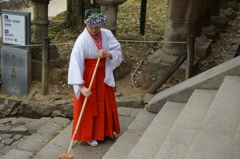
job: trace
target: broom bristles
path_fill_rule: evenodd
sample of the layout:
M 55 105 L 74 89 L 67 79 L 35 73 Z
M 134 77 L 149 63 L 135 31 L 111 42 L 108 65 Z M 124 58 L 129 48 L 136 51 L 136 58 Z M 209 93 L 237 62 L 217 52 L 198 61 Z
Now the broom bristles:
M 61 159 L 73 159 L 73 156 L 71 154 L 67 153 L 63 153 L 61 156 Z

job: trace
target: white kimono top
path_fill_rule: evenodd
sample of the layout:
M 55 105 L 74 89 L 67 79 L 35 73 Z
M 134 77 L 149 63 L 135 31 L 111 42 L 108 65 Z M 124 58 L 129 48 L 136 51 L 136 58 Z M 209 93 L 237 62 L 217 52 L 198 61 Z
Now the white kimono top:
M 90 59 L 97 59 L 98 57 L 98 48 L 95 43 L 91 36 L 88 32 L 86 28 L 85 28 L 83 32 L 80 34 L 75 43 L 71 53 L 69 66 L 68 75 L 68 84 L 73 86 L 74 91 L 77 98 L 79 99 L 81 93 L 78 84 L 83 84 L 85 83 L 83 79 L 84 66 L 84 62 L 85 58 Z M 112 87 L 115 87 L 115 82 L 113 74 L 113 70 L 121 64 L 122 60 L 122 52 L 120 44 L 115 38 L 111 31 L 106 29 L 101 28 L 102 38 L 102 49 L 107 52 L 110 52 L 112 55 L 112 59 L 106 58 L 105 67 L 105 76 L 104 83 Z

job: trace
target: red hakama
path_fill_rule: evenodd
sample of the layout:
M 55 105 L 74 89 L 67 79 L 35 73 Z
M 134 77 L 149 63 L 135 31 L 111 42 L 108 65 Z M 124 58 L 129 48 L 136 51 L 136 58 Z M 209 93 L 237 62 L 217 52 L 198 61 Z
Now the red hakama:
M 120 133 L 120 127 L 119 122 L 116 102 L 113 88 L 104 83 L 105 71 L 105 58 L 100 60 L 99 64 L 92 86 L 91 90 L 92 94 L 88 99 L 86 105 L 78 131 L 74 136 L 74 140 L 85 141 L 92 141 L 93 139 L 98 140 L 104 140 L 104 137 L 107 136 L 114 138 L 114 132 L 118 134 Z M 85 59 L 85 64 L 84 77 L 85 85 L 88 89 L 97 60 L 95 59 Z M 78 100 L 74 94 L 74 111 L 73 126 L 72 133 L 73 135 L 80 113 L 85 97 L 81 94 Z

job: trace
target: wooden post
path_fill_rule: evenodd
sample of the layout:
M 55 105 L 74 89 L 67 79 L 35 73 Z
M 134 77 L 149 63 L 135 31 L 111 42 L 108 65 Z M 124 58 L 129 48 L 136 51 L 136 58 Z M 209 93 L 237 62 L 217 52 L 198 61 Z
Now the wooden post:
M 189 79 L 189 78 L 193 77 L 193 70 L 194 62 L 195 46 L 195 36 L 193 35 L 189 35 L 187 39 L 187 62 L 186 75 L 185 79 Z
M 141 7 L 140 14 L 140 35 L 144 36 L 145 32 L 145 26 L 146 14 L 147 0 L 141 0 L 141 4 L 140 9 Z
M 42 95 L 47 95 L 48 93 L 49 77 L 49 38 L 44 38 L 43 41 L 43 45 L 42 60 Z

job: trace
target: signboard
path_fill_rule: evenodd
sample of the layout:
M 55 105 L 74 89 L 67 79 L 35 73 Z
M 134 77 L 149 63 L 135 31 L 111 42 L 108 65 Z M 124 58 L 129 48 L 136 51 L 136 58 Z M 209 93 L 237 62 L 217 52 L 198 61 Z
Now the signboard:
M 14 15 L 6 14 L 2 14 L 2 27 L 3 33 L 2 35 L 3 43 L 9 44 L 22 45 L 26 45 L 26 33 L 25 26 L 26 28 L 25 16 Z
M 3 45 L 1 49 L 1 70 L 2 83 L 1 87 L 4 92 L 13 95 L 18 95 L 27 94 L 29 90 L 31 82 L 31 47 L 29 46 L 31 43 L 31 12 L 25 12 L 8 10 L 2 9 L 2 43 Z

